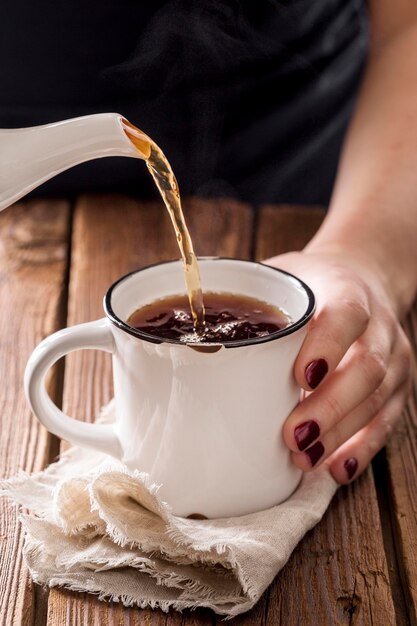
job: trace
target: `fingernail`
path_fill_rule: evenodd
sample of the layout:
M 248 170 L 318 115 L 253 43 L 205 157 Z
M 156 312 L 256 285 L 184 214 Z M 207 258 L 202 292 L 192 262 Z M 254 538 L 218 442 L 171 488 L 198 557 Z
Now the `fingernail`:
M 313 441 L 319 437 L 320 433 L 320 428 L 317 422 L 310 420 L 303 423 L 296 427 L 294 431 L 294 435 L 298 449 L 303 452 Z
M 320 358 L 311 362 L 305 369 L 305 377 L 307 382 L 311 389 L 315 389 L 320 383 L 328 372 L 328 365 L 325 359 Z
M 318 461 L 322 456 L 325 450 L 323 444 L 319 441 L 313 445 L 305 452 L 308 456 L 312 467 L 314 467 Z
M 356 472 L 358 467 L 358 460 L 353 457 L 348 459 L 344 462 L 344 467 L 346 471 L 349 480 L 353 477 Z

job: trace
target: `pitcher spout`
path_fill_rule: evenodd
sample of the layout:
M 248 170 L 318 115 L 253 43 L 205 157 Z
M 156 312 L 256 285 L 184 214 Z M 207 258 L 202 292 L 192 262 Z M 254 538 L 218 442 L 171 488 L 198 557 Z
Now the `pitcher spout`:
M 54 176 L 78 164 L 98 158 L 114 156 L 123 156 L 147 160 L 150 154 L 151 148 L 151 140 L 132 125 L 118 113 L 106 113 L 80 117 L 46 125 L 19 129 L 0 129 L 0 210 L 5 208 Z

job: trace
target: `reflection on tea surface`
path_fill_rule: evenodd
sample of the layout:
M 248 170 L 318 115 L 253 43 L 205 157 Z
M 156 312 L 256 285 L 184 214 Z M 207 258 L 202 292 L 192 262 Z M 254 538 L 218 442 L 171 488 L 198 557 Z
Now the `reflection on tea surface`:
M 276 332 L 289 325 L 291 321 L 285 313 L 276 307 L 263 301 L 245 295 L 226 293 L 205 292 L 204 296 L 205 306 L 205 327 L 196 333 L 193 323 L 193 319 L 189 310 L 187 295 L 177 295 L 165 297 L 155 301 L 136 310 L 129 318 L 127 322 L 130 326 L 159 338 L 180 341 L 184 343 L 225 343 L 248 340 L 269 335 Z

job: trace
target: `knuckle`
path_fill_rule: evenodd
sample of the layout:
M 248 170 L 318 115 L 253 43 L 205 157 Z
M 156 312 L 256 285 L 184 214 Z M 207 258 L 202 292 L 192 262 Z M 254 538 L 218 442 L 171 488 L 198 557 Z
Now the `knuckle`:
M 382 416 L 381 420 L 380 420 L 378 428 L 379 428 L 379 434 L 380 440 L 379 442 L 381 448 L 387 443 L 391 436 L 394 428 L 393 423 L 387 416 Z
M 342 419 L 334 424 L 333 424 L 330 430 L 326 433 L 325 438 L 325 444 L 326 452 L 330 453 L 335 450 L 340 446 L 347 440 L 346 431 L 346 425 Z
M 384 354 L 375 348 L 371 348 L 363 351 L 361 362 L 362 370 L 365 377 L 366 381 L 373 390 L 379 387 L 383 381 L 386 375 L 388 365 Z
M 383 444 L 380 443 L 379 438 L 371 438 L 367 441 L 366 445 L 366 449 L 365 454 L 368 459 L 372 459 L 375 455 L 381 448 Z
M 375 423 L 373 435 L 367 440 L 367 452 L 370 458 L 372 457 L 387 444 L 392 435 L 399 418 L 399 414 L 395 420 L 388 412 L 382 414 Z
M 343 299 L 343 306 L 347 313 L 354 318 L 356 323 L 357 323 L 363 327 L 363 329 L 366 329 L 369 323 L 371 315 L 369 305 L 366 299 L 362 296 L 361 298 L 359 294 L 357 296 L 353 296 Z
M 331 416 L 332 428 L 333 429 L 335 424 L 341 421 L 345 415 L 345 411 L 342 405 L 336 396 L 332 394 L 328 394 L 325 400 L 326 404 L 325 410 L 327 415 Z
M 368 401 L 369 407 L 370 418 L 374 417 L 381 409 L 383 407 L 385 400 L 385 393 L 382 386 L 380 386 L 373 392 Z
M 332 350 L 343 353 L 345 350 L 344 328 L 342 323 L 335 324 L 335 322 L 331 321 L 330 316 L 326 318 L 322 317 L 318 320 L 319 322 L 314 329 L 315 333 L 315 340 L 317 345 L 326 346 L 328 350 L 330 346 Z

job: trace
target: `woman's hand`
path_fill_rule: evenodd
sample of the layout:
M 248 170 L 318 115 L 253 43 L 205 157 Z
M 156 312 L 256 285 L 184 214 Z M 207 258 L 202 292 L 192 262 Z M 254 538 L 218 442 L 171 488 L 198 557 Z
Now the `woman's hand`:
M 266 261 L 287 270 L 305 280 L 317 295 L 318 308 L 295 365 L 295 376 L 299 384 L 309 393 L 289 417 L 284 427 L 284 439 L 293 452 L 293 461 L 306 471 L 325 462 L 338 482 L 347 483 L 363 471 L 377 451 L 384 446 L 405 405 L 410 390 L 410 347 L 397 319 L 409 309 L 417 293 L 417 211 L 415 176 L 417 165 L 417 65 L 414 61 L 417 51 L 417 3 L 410 0 L 394 3 L 371 0 L 369 4 L 372 23 L 369 59 L 343 148 L 331 202 L 324 222 L 304 252 L 287 254 Z
M 308 393 L 287 419 L 283 432 L 284 440 L 291 450 L 294 463 L 304 471 L 309 471 L 326 461 L 334 478 L 340 483 L 347 483 L 358 476 L 366 467 L 373 457 L 385 444 L 399 418 L 408 398 L 411 379 L 410 346 L 397 318 L 396 304 L 385 290 L 377 273 L 373 273 L 366 262 L 360 263 L 357 258 L 350 259 L 344 254 L 315 251 L 285 254 L 268 259 L 266 263 L 286 270 L 304 280 L 314 291 L 317 301 L 317 309 L 295 364 L 294 373 L 298 384 Z

